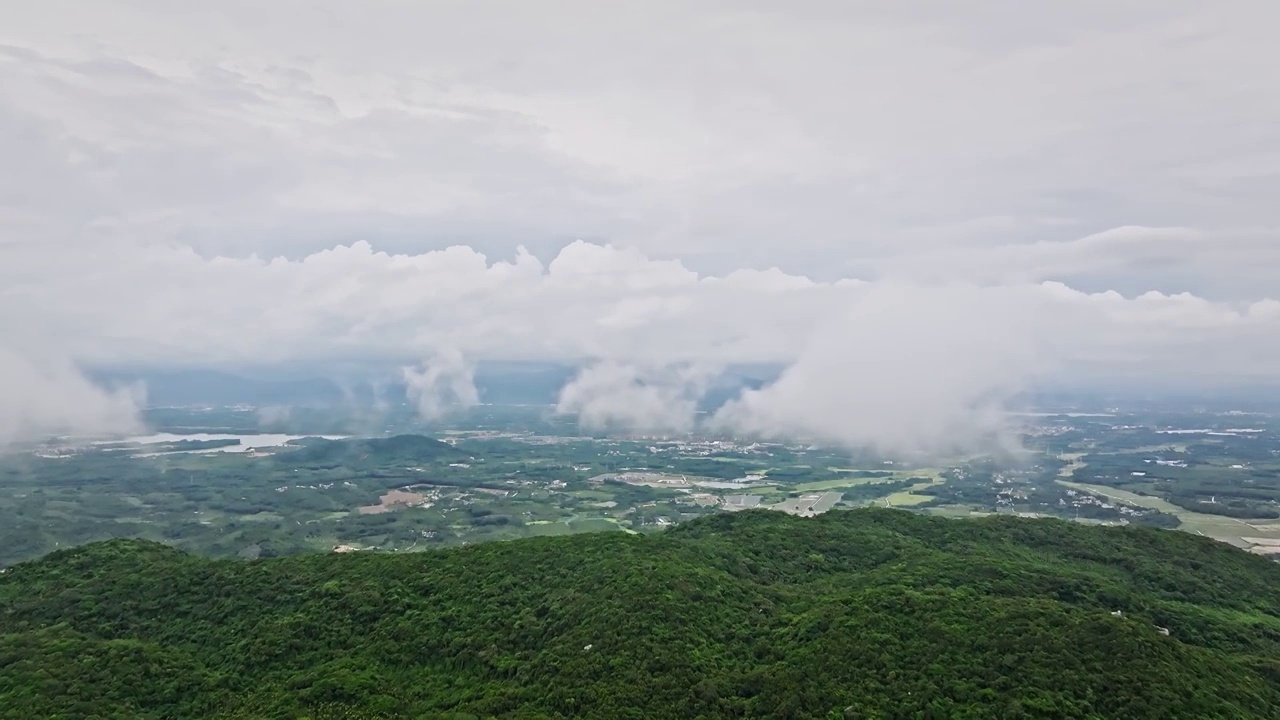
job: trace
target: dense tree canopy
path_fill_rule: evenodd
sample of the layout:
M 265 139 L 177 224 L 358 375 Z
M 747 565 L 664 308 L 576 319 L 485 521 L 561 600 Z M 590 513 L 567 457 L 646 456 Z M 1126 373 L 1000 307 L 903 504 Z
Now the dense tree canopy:
M 411 554 L 302 555 L 251 561 L 210 560 L 146 541 L 118 540 L 53 553 L 0 574 L 0 716 L 16 718 L 489 718 L 1270 718 L 1280 701 L 1280 566 L 1202 537 L 1150 528 L 1107 528 L 1003 517 L 953 521 L 884 509 L 833 512 L 810 520 L 755 511 L 711 516 L 656 535 L 595 534 L 530 539 Z

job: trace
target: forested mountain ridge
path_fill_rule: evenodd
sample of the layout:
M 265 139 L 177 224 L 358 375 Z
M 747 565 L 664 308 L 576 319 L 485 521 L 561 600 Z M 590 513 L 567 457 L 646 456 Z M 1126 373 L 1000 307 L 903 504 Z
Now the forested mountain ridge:
M 684 718 L 1274 718 L 1280 705 L 1280 565 L 1198 536 L 1148 528 L 1100 528 L 1058 521 L 1003 518 L 952 520 L 866 508 L 805 519 L 754 511 L 706 517 L 656 535 L 596 534 L 531 539 L 409 554 L 302 555 L 254 561 L 209 560 L 144 541 L 110 541 L 57 552 L 0 574 L 0 717 L 241 718 L 507 717 Z

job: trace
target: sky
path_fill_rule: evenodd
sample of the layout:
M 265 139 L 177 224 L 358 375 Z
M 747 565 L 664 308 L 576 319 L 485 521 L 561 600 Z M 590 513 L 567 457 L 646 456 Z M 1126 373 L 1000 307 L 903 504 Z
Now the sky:
M 340 358 L 402 361 L 416 403 L 429 414 L 468 398 L 473 363 L 487 359 L 556 359 L 586 368 L 560 405 L 598 421 L 682 429 L 708 378 L 727 363 L 770 362 L 787 367 L 778 383 L 742 398 L 719 419 L 731 429 L 820 433 L 857 443 L 891 426 L 893 442 L 934 442 L 1029 384 L 1060 377 L 1174 384 L 1271 383 L 1280 377 L 1280 50 L 1274 41 L 1280 6 L 1267 0 L 1083 0 L 1045 4 L 1003 0 L 815 2 L 578 2 L 51 0 L 0 0 L 0 438 L 121 428 L 134 421 L 146 388 L 94 388 L 79 371 L 88 365 L 223 366 Z

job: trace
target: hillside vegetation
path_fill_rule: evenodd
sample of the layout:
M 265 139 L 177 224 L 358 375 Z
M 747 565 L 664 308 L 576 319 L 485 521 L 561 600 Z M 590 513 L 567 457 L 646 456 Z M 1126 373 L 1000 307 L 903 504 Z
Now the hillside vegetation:
M 0 574 L 0 718 L 391 718 L 1275 718 L 1280 704 L 1280 566 L 1205 538 L 1153 528 L 1095 528 L 1053 520 L 948 520 L 883 509 L 836 511 L 810 520 L 754 511 L 706 517 L 655 535 L 598 534 L 540 538 L 410 554 L 300 555 L 249 562 L 198 558 L 152 542 L 116 540 L 60 551 Z

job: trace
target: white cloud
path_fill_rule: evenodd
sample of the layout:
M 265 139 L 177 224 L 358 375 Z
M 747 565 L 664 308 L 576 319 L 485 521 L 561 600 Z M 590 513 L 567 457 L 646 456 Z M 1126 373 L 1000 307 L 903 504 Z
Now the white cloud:
M 688 433 L 695 428 L 698 401 L 706 392 L 716 372 L 713 367 L 681 364 L 654 368 L 643 368 L 614 361 L 607 361 L 584 368 L 561 392 L 557 406 L 557 412 L 576 415 L 583 426 L 590 429 L 632 429 L 644 432 Z
M 391 2 L 252 5 L 173 3 L 160 13 L 142 3 L 47 1 L 9 12 L 1 32 L 5 123 L 23 128 L 25 184 L 35 205 L 58 208 L 63 217 L 129 237 L 182 238 L 208 252 L 308 252 L 369 235 L 406 249 L 462 242 L 505 255 L 521 242 L 545 255 L 573 237 L 605 238 L 659 255 L 684 255 L 723 275 L 745 262 L 835 278 L 863 261 L 985 243 L 1066 239 L 1129 224 L 1220 230 L 1277 226 L 1271 201 L 1280 171 L 1280 79 L 1268 71 L 1275 52 L 1269 29 L 1280 14 L 1273 2 L 1243 0 L 1224 13 L 1199 3 L 1122 0 L 1030 13 L 1005 0 L 968 0 L 951 10 L 928 3 L 829 4 L 653 3 L 608 13 L 586 2 L 560 2 L 534 11 L 514 2 L 449 5 Z
M 458 359 L 447 376 L 415 375 L 432 410 L 468 362 L 486 358 L 565 358 L 658 376 L 672 368 L 770 360 L 793 365 L 779 385 L 743 400 L 736 425 L 804 429 L 802 408 L 887 404 L 890 398 L 938 394 L 936 428 L 903 422 L 886 436 L 929 440 L 964 407 L 1035 378 L 1049 356 L 1060 372 L 1187 379 L 1275 380 L 1280 354 L 1280 215 L 1280 79 L 1273 33 L 1280 6 L 1261 0 L 1232 2 L 1230 13 L 1192 1 L 1116 0 L 1041 8 L 1005 0 L 867 3 L 649 2 L 621 8 L 571 0 L 553 3 L 276 2 L 270 4 L 47 0 L 8 12 L 0 31 L 0 254 L 0 349 L 30 367 L 35 356 L 75 362 L 228 363 L 313 358 Z M 920 328 L 896 343 L 919 351 L 900 363 L 868 356 L 852 375 L 828 357 L 901 327 Z M 943 338 L 991 361 L 923 377 L 916 361 Z M 100 403 L 69 368 L 60 380 Z M 856 422 L 836 434 L 866 437 Z M 6 381 L 0 403 L 19 397 Z
M 101 244 L 59 260 L 21 245 L 0 249 L 12 262 L 0 263 L 1 319 L 12 333 L 58 349 L 59 357 L 102 363 L 247 363 L 332 358 L 405 361 L 427 357 L 422 370 L 406 370 L 413 400 L 427 417 L 439 417 L 448 405 L 476 402 L 470 362 L 486 359 L 543 359 L 603 363 L 583 374 L 562 399 L 562 409 L 579 412 L 590 422 L 684 429 L 702 386 L 672 368 L 775 361 L 791 365 L 777 385 L 747 397 L 724 421 L 743 429 L 817 433 L 820 426 L 848 441 L 874 431 L 878 443 L 895 437 L 930 442 L 963 423 L 963 413 L 1043 376 L 1047 367 L 1068 378 L 1080 364 L 1128 375 L 1197 381 L 1227 377 L 1242 381 L 1273 381 L 1280 356 L 1280 316 L 1275 299 L 1263 298 L 1246 303 L 1212 301 L 1191 294 L 1083 292 L 1057 282 L 992 285 L 900 281 L 820 282 L 775 271 L 735 273 L 725 278 L 697 275 L 674 261 L 654 261 L 633 250 L 574 243 L 545 265 L 527 253 L 496 263 L 464 246 L 414 255 L 388 255 L 359 242 L 296 259 L 204 259 L 184 248 Z M 900 426 L 887 412 L 901 407 Z
M 137 408 L 142 399 L 142 389 L 133 387 L 104 390 L 89 383 L 73 366 L 58 358 L 24 356 L 0 347 L 0 450 L 14 442 L 39 440 L 58 435 L 91 436 L 114 436 L 127 434 L 141 427 Z
M 1055 338 L 1036 322 L 1049 307 L 1035 287 L 983 288 L 972 286 L 919 287 L 886 285 L 865 293 L 850 309 L 814 329 L 813 335 L 775 384 L 746 393 L 717 412 L 715 425 L 767 436 L 798 436 L 855 446 L 874 446 L 889 450 L 948 451 L 950 443 L 970 444 L 1002 430 L 1000 409 L 1004 400 L 1053 364 Z
M 423 362 L 420 370 L 408 366 L 402 370 L 409 400 L 415 405 L 419 415 L 425 419 L 438 420 L 454 409 L 466 408 L 478 404 L 479 398 L 474 379 L 474 367 L 457 351 L 453 349 L 437 353 Z

